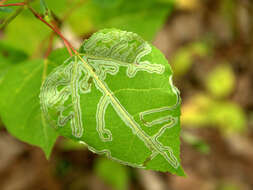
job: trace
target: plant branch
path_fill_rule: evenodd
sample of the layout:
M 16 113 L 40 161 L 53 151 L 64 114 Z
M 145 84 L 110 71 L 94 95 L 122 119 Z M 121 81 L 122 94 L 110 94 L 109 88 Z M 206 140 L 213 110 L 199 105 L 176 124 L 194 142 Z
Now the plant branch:
M 0 7 L 4 7 L 17 6 L 23 6 L 27 4 L 24 2 L 19 2 L 21 3 L 17 3 L 5 4 L 0 4 Z
M 81 0 L 72 7 L 66 11 L 62 18 L 60 18 L 51 10 L 50 10 L 52 18 L 53 18 L 53 23 L 55 23 L 59 31 L 60 29 L 60 28 L 64 20 L 66 20 L 73 12 L 73 11 L 81 6 L 82 6 L 83 3 L 87 2 L 87 0 Z M 48 40 L 50 41 L 52 36 L 54 37 L 55 32 L 53 30 L 52 33 L 49 34 L 46 39 L 42 40 L 42 41 L 39 45 L 39 47 L 38 47 L 34 56 L 36 56 L 41 49 L 41 48 L 46 41 Z M 44 56 L 47 56 L 48 52 L 49 48 L 50 50 L 49 43 L 48 46 L 47 51 Z
M 52 32 L 50 35 L 48 45 L 46 52 L 44 56 L 44 58 L 47 58 L 51 52 L 53 48 L 53 41 L 55 33 Z
M 74 53 L 75 51 L 75 50 L 72 46 L 68 41 L 64 41 L 67 39 L 63 40 L 64 43 L 67 48 L 68 52 L 72 55 L 71 49 Z M 61 34 L 60 30 L 57 26 L 57 24 L 56 24 L 52 21 L 51 23 L 53 27 L 54 27 L 57 34 Z M 63 36 L 62 34 L 61 36 Z
M 45 45 L 49 43 L 47 42 L 50 41 L 51 35 L 55 35 L 55 32 L 51 31 L 53 32 L 49 32 L 51 33 L 48 35 L 43 39 L 42 40 L 38 45 L 38 46 L 35 50 L 32 56 L 32 58 L 35 58 L 39 56 L 41 52 L 41 48 L 42 49 L 47 46 Z M 50 48 L 49 47 L 48 48 L 49 44 L 46 49 Z M 45 54 L 44 55 L 45 57 Z
M 72 57 L 72 54 L 71 49 L 75 54 L 79 54 L 78 53 L 70 43 L 62 34 L 56 25 L 52 25 L 50 24 L 36 12 L 33 8 L 28 5 L 29 10 L 33 13 L 33 15 L 49 27 L 62 39 L 65 45 L 69 51 L 69 52 Z

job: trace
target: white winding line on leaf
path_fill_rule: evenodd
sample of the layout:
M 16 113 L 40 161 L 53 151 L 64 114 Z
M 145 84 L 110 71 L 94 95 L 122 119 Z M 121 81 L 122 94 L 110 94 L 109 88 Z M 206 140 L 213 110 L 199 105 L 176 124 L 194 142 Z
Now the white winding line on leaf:
M 89 149 L 99 154 L 104 154 L 113 159 L 128 165 L 132 165 L 140 167 L 144 167 L 147 162 L 160 155 L 175 168 L 179 168 L 179 163 L 170 147 L 164 145 L 159 141 L 159 137 L 164 133 L 166 129 L 173 127 L 178 122 L 177 118 L 170 116 L 159 118 L 149 123 L 146 123 L 147 127 L 170 121 L 170 123 L 163 126 L 155 135 L 151 137 L 143 131 L 141 127 L 122 105 L 115 95 L 106 84 L 105 80 L 107 74 L 114 75 L 118 73 L 120 67 L 127 67 L 126 74 L 129 78 L 133 78 L 138 71 L 144 71 L 149 73 L 162 74 L 165 69 L 163 65 L 157 64 L 151 64 L 148 60 L 141 61 L 141 58 L 150 53 L 152 49 L 149 44 L 145 42 L 138 44 L 137 48 L 133 44 L 128 48 L 128 43 L 122 41 L 118 42 L 114 41 L 114 37 L 106 36 L 101 34 L 96 36 L 96 38 L 87 42 L 86 49 L 95 53 L 95 55 L 83 54 L 78 54 L 71 58 L 72 60 L 69 64 L 68 60 L 61 66 L 51 73 L 43 85 L 41 93 L 42 110 L 50 120 L 49 111 L 55 107 L 59 113 L 58 121 L 53 124 L 57 127 L 64 127 L 70 120 L 72 131 L 72 135 L 78 138 L 82 138 L 84 131 L 83 126 L 82 111 L 80 105 L 80 94 L 89 93 L 91 88 L 91 83 L 90 79 L 95 83 L 95 87 L 103 94 L 97 106 L 96 118 L 97 124 L 96 129 L 102 141 L 106 142 L 114 140 L 111 131 L 105 128 L 105 115 L 108 104 L 111 104 L 114 109 L 125 124 L 132 129 L 133 134 L 137 135 L 151 152 L 151 154 L 144 163 L 135 165 L 131 163 L 125 162 L 112 157 L 110 150 L 105 149 L 99 151 L 89 145 Z M 140 118 L 143 119 L 145 115 L 168 110 L 174 109 L 178 106 L 180 99 L 178 92 L 172 83 L 172 78 L 170 78 L 170 82 L 173 91 L 177 96 L 177 101 L 175 105 L 169 107 L 152 109 L 140 113 Z M 132 37 L 128 32 L 123 34 L 116 34 L 115 38 L 123 40 L 127 40 Z M 113 47 L 109 48 L 96 46 L 102 40 L 103 43 L 114 43 Z M 123 52 L 127 48 L 135 49 L 137 53 L 132 55 L 130 50 Z M 71 97 L 72 103 L 66 107 L 65 102 Z M 110 60 L 103 57 L 96 56 L 96 54 L 101 55 L 112 57 Z M 118 35 L 123 35 L 123 38 L 118 38 Z M 124 61 L 118 61 L 119 58 Z M 66 112 L 68 113 L 66 117 Z

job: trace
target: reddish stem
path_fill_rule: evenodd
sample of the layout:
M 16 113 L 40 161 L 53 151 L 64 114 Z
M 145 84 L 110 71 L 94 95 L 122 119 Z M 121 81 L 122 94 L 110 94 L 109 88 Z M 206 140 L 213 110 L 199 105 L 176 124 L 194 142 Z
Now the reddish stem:
M 64 41 L 67 39 L 63 40 L 64 43 L 67 49 L 71 56 L 72 56 L 72 51 L 75 52 L 76 51 L 68 41 Z M 57 32 L 58 33 L 56 34 L 61 33 L 60 30 L 54 22 L 51 23 L 53 27 L 54 27 Z
M 52 45 L 53 47 L 53 43 L 54 35 L 56 35 L 52 32 L 49 38 L 48 47 L 46 52 L 44 56 L 46 59 L 48 57 L 51 52 L 53 48 Z
M 0 4 L 0 7 L 4 7 L 17 6 L 23 6 L 27 4 L 25 2 L 21 2 L 19 3 L 5 4 Z
M 65 45 L 69 51 L 69 52 L 72 57 L 72 54 L 71 49 L 75 54 L 79 54 L 78 53 L 66 38 L 61 34 L 60 30 L 58 30 L 58 28 L 49 24 L 46 20 L 45 20 L 32 8 L 28 6 L 29 10 L 33 13 L 33 15 L 44 23 L 52 29 L 55 33 L 59 35 L 59 36 L 63 41 Z
M 0 3 L 0 5 L 6 2 L 8 0 L 1 0 Z

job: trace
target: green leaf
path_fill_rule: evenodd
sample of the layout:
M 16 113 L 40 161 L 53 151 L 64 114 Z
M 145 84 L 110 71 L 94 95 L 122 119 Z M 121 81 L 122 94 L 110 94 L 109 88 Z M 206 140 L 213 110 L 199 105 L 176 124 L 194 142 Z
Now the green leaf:
M 4 77 L 10 68 L 11 68 L 17 64 L 27 59 L 28 58 L 27 54 L 26 54 L 22 51 L 2 42 L 0 42 L 0 79 L 0 86 L 2 82 L 4 78 Z M 5 101 L 0 99 L 0 105 L 2 101 Z
M 114 7 L 119 5 L 123 0 L 93 0 L 93 2 L 103 8 L 109 8 Z
M 96 33 L 88 40 L 84 42 L 80 49 L 80 53 L 68 59 L 48 76 L 42 87 L 40 96 L 42 109 L 46 117 L 53 127 L 62 135 L 83 143 L 87 144 L 89 149 L 96 153 L 105 155 L 124 164 L 141 168 L 151 169 L 161 171 L 168 171 L 180 175 L 184 175 L 180 162 L 180 143 L 179 139 L 180 127 L 180 99 L 178 91 L 172 82 L 172 73 L 171 68 L 167 61 L 160 51 L 153 46 L 146 42 L 136 34 L 115 29 L 106 29 Z
M 128 190 L 129 174 L 128 168 L 124 167 L 124 166 L 117 163 L 108 159 L 100 158 L 96 160 L 94 171 L 95 169 L 95 174 L 107 184 L 111 186 L 114 190 Z
M 3 41 L 9 44 L 15 44 L 15 47 L 22 50 L 30 55 L 33 55 L 39 49 L 41 41 L 47 37 L 49 35 L 50 31 L 46 25 L 40 22 L 36 19 L 34 17 L 28 10 L 25 10 L 9 24 L 8 25 L 5 30 L 5 37 Z
M 59 48 L 61 49 L 57 49 L 52 52 L 49 56 L 48 59 L 52 62 L 59 63 L 59 64 L 64 62 L 68 57 L 69 59 L 69 54 L 66 48 Z
M 52 148 L 55 142 L 57 135 L 55 131 L 47 124 L 43 114 L 40 109 L 39 100 L 39 94 L 41 85 L 47 73 L 51 71 L 54 65 L 47 61 L 39 60 L 34 61 L 28 61 L 11 68 L 4 78 L 1 86 L 0 84 L 0 99 L 3 101 L 0 105 L 0 113 L 2 120 L 6 127 L 9 132 L 14 136 L 21 140 L 34 145 L 41 147 L 45 153 L 48 158 Z
M 10 63 L 0 55 L 0 64 L 1 62 L 0 69 L 0 85 L 1 85 L 5 75 L 6 75 L 7 71 L 12 67 L 12 64 Z M 1 103 L 1 98 L 0 100 L 0 105 Z
M 0 43 L 0 56 L 6 59 L 7 61 L 12 63 L 15 64 L 15 63 L 23 61 L 28 58 L 28 55 L 21 50 L 20 50 L 15 47 L 13 47 L 8 44 L 1 42 Z
M 72 14 L 68 20 L 71 25 L 73 29 L 78 35 L 82 35 L 88 33 L 101 29 L 108 27 L 116 27 L 123 30 L 127 30 L 132 31 L 142 36 L 146 40 L 153 40 L 156 34 L 165 22 L 167 17 L 173 8 L 173 2 L 167 4 L 159 2 L 156 0 L 143 0 L 139 1 L 133 0 L 110 0 L 105 1 L 101 0 L 91 0 L 93 1 L 88 1 Z
M 39 1 L 35 1 L 31 2 L 32 5 L 34 9 L 40 12 L 41 11 L 43 12 L 41 13 L 47 14 L 50 10 L 54 12 L 57 16 L 57 17 L 61 18 L 65 13 L 72 9 L 72 7 L 74 7 L 76 2 L 80 2 L 80 0 L 70 0 L 72 1 L 66 0 L 41 0 Z

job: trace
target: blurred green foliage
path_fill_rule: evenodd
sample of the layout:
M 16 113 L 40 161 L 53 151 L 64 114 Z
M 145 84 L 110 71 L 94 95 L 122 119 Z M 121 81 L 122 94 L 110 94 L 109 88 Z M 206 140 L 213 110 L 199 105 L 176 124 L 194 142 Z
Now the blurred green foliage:
M 127 167 L 125 166 L 108 159 L 104 158 L 100 158 L 96 160 L 94 167 L 95 174 L 102 179 L 105 183 L 109 185 L 115 190 L 124 190 L 128 189 L 129 176 L 129 172 Z
M 4 126 L 1 120 L 1 117 L 0 119 L 0 128 L 1 130 Z
M 220 185 L 217 189 L 218 190 L 240 190 L 241 188 L 237 185 L 235 184 L 231 181 L 227 181 L 225 182 L 224 182 L 221 184 Z
M 1 40 L 0 45 L 0 81 L 0 85 L 2 82 L 4 77 L 10 68 L 12 68 L 14 65 L 19 63 L 27 59 L 28 57 L 28 55 L 22 51 L 18 49 L 15 47 L 13 47 L 8 44 L 4 43 Z M 1 105 L 1 100 L 0 103 Z
M 13 11 L 11 8 L 7 7 L 0 7 L 0 12 L 5 13 L 9 13 Z
M 246 129 L 246 117 L 244 112 L 242 108 L 236 104 L 232 102 L 225 100 L 221 101 L 213 99 L 206 95 L 200 94 L 194 97 L 190 100 L 188 104 L 187 103 L 183 106 L 182 111 L 182 124 L 189 127 L 202 127 L 206 126 L 213 127 L 218 127 L 223 134 L 227 134 L 244 132 Z
M 125 30 L 134 32 L 140 35 L 147 40 L 152 40 L 155 34 L 160 28 L 165 21 L 167 16 L 171 11 L 173 7 L 173 2 L 171 1 L 168 3 L 162 3 L 156 0 L 144 0 L 140 1 L 132 0 L 112 0 L 108 1 L 100 0 L 95 0 L 91 1 L 88 1 L 80 6 L 66 21 L 71 25 L 73 30 L 79 35 L 83 35 L 85 31 L 87 33 L 96 31 L 96 30 L 109 27 L 109 28 L 114 27 Z
M 211 53 L 211 49 L 210 45 L 206 42 L 205 41 L 202 41 L 198 42 L 192 43 L 178 50 L 174 55 L 170 61 L 171 64 L 174 72 L 175 76 L 178 77 L 182 76 L 187 73 L 194 63 L 195 57 L 204 57 L 210 54 Z
M 1 41 L 0 44 L 0 55 L 1 59 L 4 59 L 4 61 L 8 62 L 12 64 L 17 64 L 15 63 L 20 62 L 26 60 L 28 57 L 28 55 L 21 50 L 17 49 L 17 47 L 16 46 L 12 46 Z
M 206 87 L 210 94 L 218 98 L 222 98 L 228 96 L 234 90 L 235 86 L 235 75 L 230 65 L 228 64 L 220 64 L 214 68 L 210 73 L 209 71 L 206 81 Z
M 222 2 L 221 0 L 220 9 L 220 13 L 224 19 L 225 19 L 227 24 L 228 24 L 228 26 L 231 31 L 235 31 L 237 15 L 236 16 L 237 12 L 236 13 L 237 9 L 237 4 L 236 0 L 223 0 Z
M 73 170 L 72 163 L 70 161 L 66 160 L 63 158 L 59 158 L 59 160 L 57 162 L 55 169 L 55 175 L 58 177 L 64 177 L 67 173 L 72 171 Z
M 200 127 L 218 127 L 223 134 L 228 134 L 242 132 L 246 130 L 247 119 L 244 110 L 239 105 L 228 99 L 229 95 L 231 95 L 235 88 L 236 82 L 236 76 L 230 64 L 225 61 L 222 63 L 217 63 L 207 74 L 203 75 L 203 79 L 207 94 L 202 91 L 197 92 L 183 105 L 182 112 L 182 125 L 195 128 Z M 193 42 L 176 51 L 170 61 L 176 78 L 180 78 L 189 72 L 198 57 L 204 60 L 202 64 L 205 64 L 205 60 L 211 58 L 214 46 L 212 40 L 208 38 L 209 39 L 196 42 Z M 186 137 L 186 141 L 190 144 L 192 144 L 191 138 Z
M 198 151 L 204 154 L 208 154 L 210 151 L 210 146 L 203 140 L 197 136 L 185 131 L 184 131 L 181 136 L 182 136 L 183 140 L 187 143 L 189 144 Z
M 75 0 L 71 1 L 65 0 L 44 0 L 42 4 L 38 0 L 31 3 L 32 7 L 41 13 L 45 13 L 45 6 L 47 6 L 57 17 L 61 22 L 64 22 L 64 26 L 70 26 L 76 35 L 83 36 L 89 35 L 91 33 L 100 29 L 108 27 L 113 27 L 130 31 L 140 34 L 145 40 L 152 40 L 154 36 L 162 26 L 170 12 L 172 11 L 174 2 L 171 0 L 165 2 L 158 0 L 144 0 L 140 1 L 132 0 L 112 0 L 108 1 L 102 0 Z M 11 44 L 15 44 L 16 47 L 22 49 L 30 55 L 34 55 L 36 51 L 43 50 L 41 44 L 43 40 L 48 38 L 50 31 L 46 26 L 34 18 L 34 17 L 28 10 L 24 10 L 21 14 L 16 17 L 5 29 L 3 41 Z M 0 20 L 11 14 L 4 12 L 0 13 Z
M 26 10 L 20 15 L 16 18 L 6 27 L 3 41 L 9 44 L 15 44 L 15 47 L 21 49 L 30 55 L 32 55 L 37 49 L 41 51 L 39 45 L 43 39 L 44 39 L 49 35 L 50 31 L 47 26 L 43 24 L 33 17 L 33 15 Z

